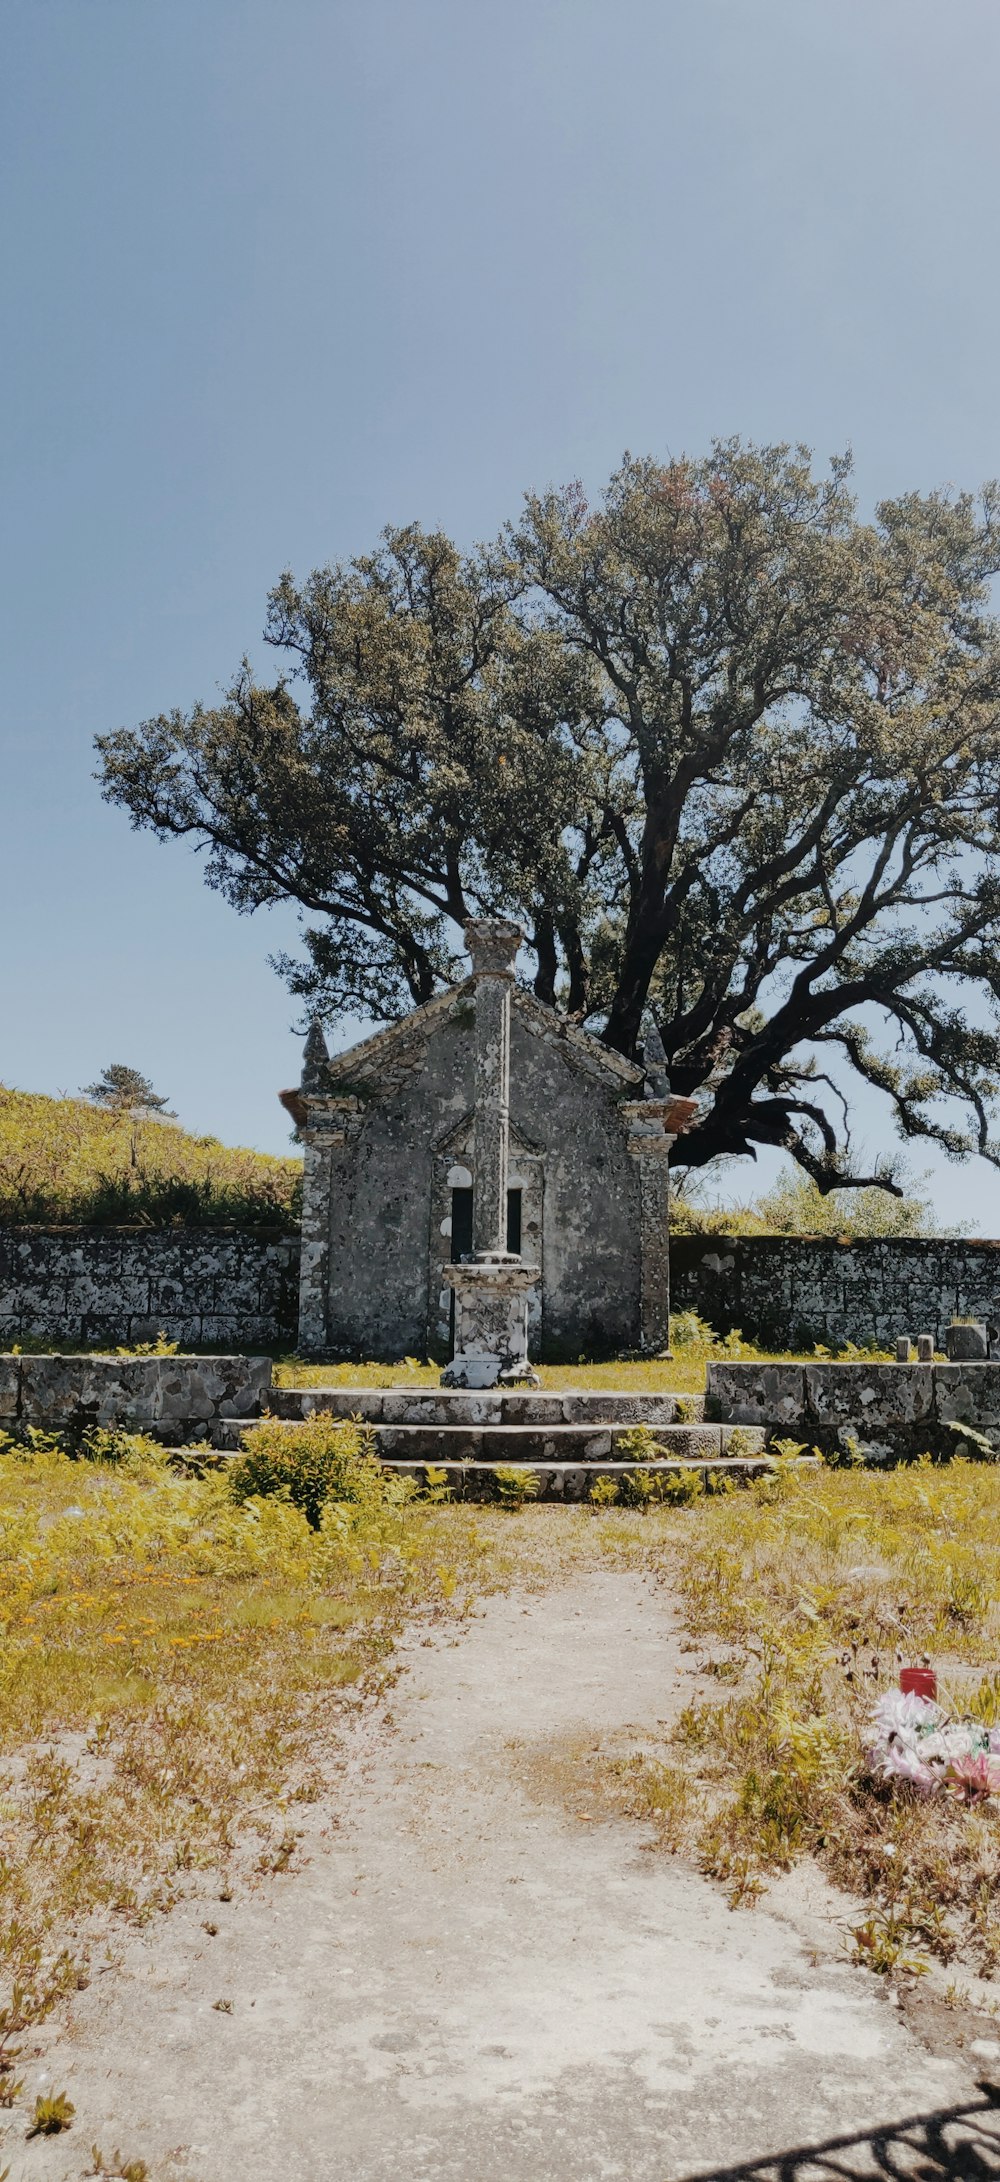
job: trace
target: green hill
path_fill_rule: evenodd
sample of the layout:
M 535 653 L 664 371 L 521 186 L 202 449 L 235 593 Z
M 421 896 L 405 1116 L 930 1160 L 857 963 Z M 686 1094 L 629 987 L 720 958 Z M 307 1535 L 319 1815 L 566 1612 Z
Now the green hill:
M 130 1112 L 112 1113 L 77 1097 L 60 1099 L 0 1087 L 0 1223 L 217 1227 L 230 1225 L 287 1226 L 298 1220 L 302 1169 L 300 1158 L 282 1158 L 224 1145 L 213 1137 L 195 1136 L 176 1126 Z

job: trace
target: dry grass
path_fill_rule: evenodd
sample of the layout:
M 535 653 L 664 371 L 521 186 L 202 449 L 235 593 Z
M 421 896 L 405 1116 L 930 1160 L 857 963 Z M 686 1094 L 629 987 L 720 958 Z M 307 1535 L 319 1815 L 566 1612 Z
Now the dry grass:
M 288 1453 L 261 1428 L 254 1475 L 184 1475 L 147 1441 L 119 1439 L 119 1462 L 71 1461 L 53 1445 L 0 1446 L 0 1805 L 5 1827 L 0 1869 L 0 2101 L 10 2040 L 80 1979 L 115 1926 L 152 1918 L 192 1886 L 231 1885 L 294 1860 L 297 1808 L 331 1790 L 328 1757 L 346 1708 L 392 1673 L 393 1642 L 410 1617 L 445 1613 L 512 1574 L 531 1585 L 557 1583 L 581 1560 L 641 1565 L 677 1592 L 692 1647 L 715 1689 L 688 1707 L 665 1738 L 605 1764 L 602 1790 L 744 1899 L 804 1854 L 868 1904 L 857 1920 L 856 1950 L 878 1970 L 933 1956 L 989 1976 L 1000 1966 L 1000 1813 L 993 1803 L 970 1808 L 872 1784 L 861 1762 L 861 1730 L 875 1693 L 895 1677 L 895 1646 L 936 1657 L 946 1703 L 1000 1713 L 1000 1496 L 995 1469 L 961 1463 L 878 1472 L 786 1470 L 752 1489 L 649 1512 L 543 1509 L 517 1514 L 420 1503 L 363 1463 L 361 1488 L 343 1481 L 360 1448 L 352 1426 L 303 1426 L 302 1508 L 259 1489 Z M 318 1501 L 323 1432 L 336 1437 L 332 1500 Z
M 295 1850 L 295 1805 L 327 1791 L 317 1755 L 326 1754 L 350 1693 L 372 1688 L 390 1670 L 393 1640 L 409 1616 L 461 1606 L 464 1591 L 495 1578 L 500 1557 L 468 1513 L 400 1499 L 374 1464 L 360 1500 L 327 1503 L 317 1530 L 287 1498 L 235 1499 L 226 1476 L 181 1476 L 150 1443 L 134 1438 L 116 1466 L 69 1459 L 52 1445 L 0 1451 L 0 1802 L 4 1831 L 0 1871 L 0 2096 L 8 2041 L 69 1987 L 87 1979 L 90 1957 L 117 1919 L 135 1923 L 166 1909 L 199 1875 L 283 1868 Z M 345 1450 L 353 1428 L 338 1427 Z
M 274 1157 L 191 1134 L 179 1127 L 138 1115 L 107 1110 L 80 1098 L 53 1098 L 0 1087 L 0 1218 L 5 1222 L 219 1226 L 231 1223 L 288 1227 L 297 1221 L 301 1191 L 301 1157 Z
M 731 1357 L 749 1361 L 816 1361 L 816 1352 L 766 1351 L 744 1341 L 737 1335 L 717 1338 L 696 1320 L 693 1337 L 683 1338 L 683 1327 L 675 1330 L 673 1359 L 612 1360 L 566 1364 L 541 1363 L 537 1367 L 542 1386 L 554 1390 L 704 1392 L 708 1362 Z M 352 1362 L 335 1364 L 308 1364 L 293 1356 L 275 1364 L 275 1384 L 289 1386 L 337 1386 L 402 1387 L 439 1386 L 441 1365 L 407 1358 L 395 1363 Z
M 896 1650 L 935 1657 L 945 1705 L 992 1721 L 1000 1719 L 1000 1492 L 992 1466 L 925 1463 L 892 1472 L 788 1471 L 739 1495 L 700 1500 L 685 1512 L 650 1516 L 648 1561 L 679 1593 L 686 1627 L 719 1694 L 686 1707 L 659 1753 L 642 1752 L 614 1766 L 618 1795 L 626 1807 L 652 1820 L 665 1847 L 693 1852 L 702 1869 L 726 1882 L 734 1901 L 753 1897 L 771 1873 L 814 1854 L 832 1878 L 868 1903 L 853 1933 L 856 1956 L 878 1970 L 914 1968 L 931 1956 L 992 1978 L 1000 1967 L 1000 1811 L 996 1799 L 973 1806 L 871 1781 L 862 1757 L 863 1728 L 877 1694 L 896 1680 Z M 610 1530 L 608 1551 L 632 1550 Z

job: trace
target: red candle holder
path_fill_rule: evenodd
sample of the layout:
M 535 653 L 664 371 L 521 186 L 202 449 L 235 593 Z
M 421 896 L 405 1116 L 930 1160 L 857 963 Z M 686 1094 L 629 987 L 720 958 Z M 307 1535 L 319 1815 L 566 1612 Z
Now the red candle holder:
M 901 1668 L 899 1676 L 899 1688 L 904 1694 L 911 1693 L 930 1700 L 936 1700 L 938 1687 L 936 1674 L 932 1668 L 918 1666 Z

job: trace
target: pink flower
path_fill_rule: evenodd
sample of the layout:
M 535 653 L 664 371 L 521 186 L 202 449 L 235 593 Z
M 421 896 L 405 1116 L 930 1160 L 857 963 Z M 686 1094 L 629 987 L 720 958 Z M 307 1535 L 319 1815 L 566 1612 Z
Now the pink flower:
M 883 1751 L 873 1752 L 872 1757 L 878 1762 L 882 1777 L 886 1779 L 895 1778 L 904 1780 L 924 1792 L 930 1791 L 941 1777 L 920 1760 L 910 1748 L 894 1736 Z
M 1000 1793 L 1000 1761 L 985 1752 L 974 1756 L 970 1754 L 953 1758 L 947 1767 L 945 1781 L 946 1790 L 957 1799 L 971 1803 L 982 1799 L 993 1793 Z

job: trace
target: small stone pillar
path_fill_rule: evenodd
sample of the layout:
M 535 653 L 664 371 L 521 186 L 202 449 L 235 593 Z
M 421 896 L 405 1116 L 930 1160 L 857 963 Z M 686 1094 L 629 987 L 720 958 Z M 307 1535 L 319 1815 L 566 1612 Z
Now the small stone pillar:
M 669 1354 L 670 1312 L 669 1255 L 669 1154 L 677 1135 L 685 1130 L 697 1112 L 697 1101 L 680 1097 L 627 1102 L 622 1110 L 628 1126 L 628 1150 L 638 1160 L 640 1191 L 640 1348 L 645 1354 Z
M 510 1007 L 516 957 L 522 935 L 519 927 L 502 919 L 472 920 L 465 928 L 475 984 L 475 1099 L 473 1129 L 473 1252 L 471 1258 L 446 1268 L 445 1275 L 455 1294 L 455 1346 L 453 1358 L 442 1374 L 442 1385 L 484 1389 L 502 1383 L 538 1383 L 527 1357 L 527 1295 L 538 1279 L 538 1269 L 506 1249 L 509 1126 Z

